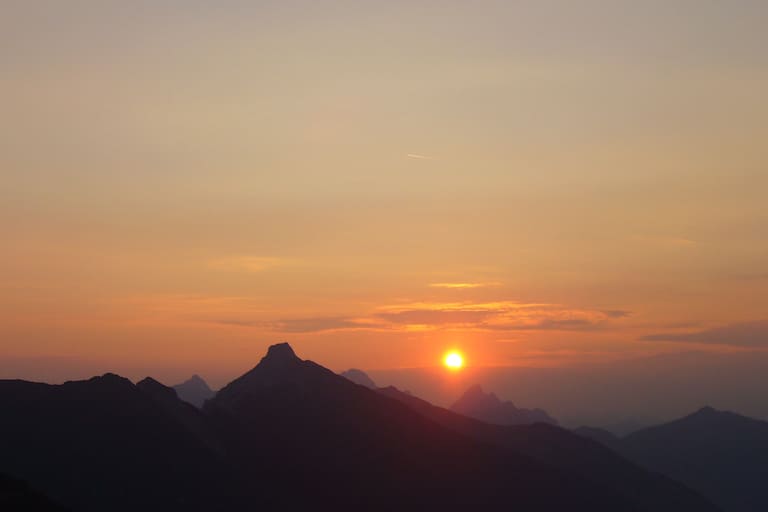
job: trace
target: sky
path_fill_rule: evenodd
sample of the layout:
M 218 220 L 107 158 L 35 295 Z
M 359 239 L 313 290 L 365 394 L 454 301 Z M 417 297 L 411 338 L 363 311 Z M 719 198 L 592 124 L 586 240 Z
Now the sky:
M 300 354 L 339 372 L 350 367 L 385 370 L 436 366 L 449 347 L 463 351 L 469 367 L 577 367 L 683 353 L 737 354 L 768 350 L 768 145 L 768 3 L 761 0 L 535 1 L 233 1 L 5 1 L 0 21 L 0 376 L 55 381 L 114 369 L 135 379 L 150 374 L 169 381 L 197 372 L 219 386 L 256 363 L 270 344 L 288 340 Z

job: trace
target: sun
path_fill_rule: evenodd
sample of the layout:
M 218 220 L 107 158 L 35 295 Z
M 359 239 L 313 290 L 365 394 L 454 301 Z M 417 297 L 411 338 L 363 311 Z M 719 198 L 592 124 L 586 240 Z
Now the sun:
M 464 359 L 461 353 L 455 351 L 451 351 L 446 353 L 443 360 L 444 365 L 449 369 L 455 371 L 461 369 L 464 365 Z

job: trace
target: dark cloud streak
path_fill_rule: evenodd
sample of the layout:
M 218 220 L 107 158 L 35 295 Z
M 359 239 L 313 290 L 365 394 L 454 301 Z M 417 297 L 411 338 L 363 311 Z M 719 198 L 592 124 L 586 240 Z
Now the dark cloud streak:
M 665 341 L 699 343 L 728 345 L 746 347 L 768 347 L 768 320 L 732 324 L 710 329 L 685 333 L 662 333 L 645 336 L 639 339 L 643 341 Z

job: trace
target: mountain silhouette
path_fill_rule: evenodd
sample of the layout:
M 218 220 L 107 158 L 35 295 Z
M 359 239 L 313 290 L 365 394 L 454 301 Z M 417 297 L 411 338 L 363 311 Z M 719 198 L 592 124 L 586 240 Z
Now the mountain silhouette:
M 608 439 L 607 445 L 626 457 L 649 469 L 669 476 L 696 490 L 726 511 L 737 512 L 768 510 L 768 488 L 765 484 L 765 477 L 768 466 L 768 423 L 729 412 L 719 411 L 709 407 L 705 407 L 692 414 L 669 423 L 640 430 L 622 438 Z
M 4 511 L 21 512 L 65 512 L 68 510 L 55 503 L 46 496 L 32 489 L 29 485 L 22 481 L 0 473 L 0 510 Z
M 611 489 L 633 503 L 637 510 L 660 511 L 691 511 L 717 510 L 700 496 L 669 479 L 646 471 L 599 444 L 579 436 L 559 427 L 543 423 L 528 425 L 504 426 L 485 423 L 436 406 L 391 387 L 379 389 L 382 394 L 400 401 L 429 419 L 447 428 L 483 443 L 514 451 L 528 456 L 550 466 L 581 475 L 590 481 Z
M 591 439 L 611 448 L 616 449 L 619 442 L 619 437 L 612 432 L 605 429 L 583 426 L 571 430 L 576 434 Z
M 181 400 L 189 403 L 201 409 L 205 401 L 213 397 L 215 393 L 201 377 L 195 374 L 187 380 L 179 384 L 173 386 Z
M 229 490 L 216 484 L 220 457 L 196 431 L 187 427 L 169 408 L 176 392 L 154 382 L 137 386 L 126 379 L 110 373 L 84 381 L 67 382 L 61 386 L 17 381 L 0 381 L 0 455 L 0 471 L 23 479 L 56 501 L 76 511 L 208 510 L 217 505 L 219 496 L 227 496 Z M 206 421 L 199 411 L 176 398 L 177 405 L 196 415 L 201 424 Z
M 361 386 L 313 362 L 299 359 L 288 344 L 273 345 L 256 367 L 223 388 L 199 410 L 179 398 L 174 390 L 148 377 L 137 384 L 113 374 L 57 385 L 0 380 L 0 472 L 19 477 L 55 500 L 76 511 L 163 511 L 351 509 L 378 510 L 458 510 L 615 511 L 716 510 L 704 500 L 680 485 L 631 465 L 600 445 L 551 426 L 503 427 L 489 425 L 440 409 L 460 421 L 451 423 L 405 402 L 419 400 L 402 393 L 396 397 Z
M 227 429 L 221 433 L 237 450 L 233 463 L 248 480 L 260 479 L 269 474 L 281 506 L 292 508 L 311 507 L 317 503 L 343 509 L 362 507 L 368 510 L 472 508 L 501 509 L 514 504 L 528 509 L 555 510 L 575 506 L 583 510 L 633 510 L 633 504 L 621 500 L 608 489 L 602 489 L 576 475 L 550 468 L 523 455 L 483 444 L 441 427 L 401 403 L 352 382 L 312 362 L 299 359 L 287 344 L 273 345 L 256 367 L 220 390 L 203 410 Z
M 366 387 L 370 389 L 377 389 L 378 387 L 372 379 L 363 371 L 358 369 L 353 368 L 348 370 L 341 373 L 340 375 L 355 383 Z
M 518 408 L 510 401 L 502 401 L 493 393 L 485 393 L 480 386 L 476 385 L 467 390 L 463 396 L 450 407 L 451 411 L 489 423 L 499 425 L 516 425 L 538 423 L 545 423 L 557 425 L 557 421 L 549 416 L 546 411 L 539 409 L 526 409 Z

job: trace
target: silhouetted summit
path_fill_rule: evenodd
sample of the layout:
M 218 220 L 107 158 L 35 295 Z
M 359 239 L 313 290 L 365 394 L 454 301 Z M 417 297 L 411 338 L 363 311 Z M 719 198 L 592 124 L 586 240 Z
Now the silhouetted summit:
M 546 423 L 557 425 L 557 421 L 549 416 L 546 411 L 539 409 L 524 409 L 516 407 L 512 402 L 507 401 L 503 402 L 493 393 L 485 393 L 480 385 L 475 385 L 467 390 L 461 398 L 451 406 L 451 411 L 489 423 L 500 425 L 514 425 L 538 423 Z
M 177 393 L 173 388 L 163 385 L 158 381 L 150 377 L 147 377 L 136 384 L 136 387 L 152 396 L 162 400 L 176 400 L 178 397 Z
M 366 373 L 358 369 L 353 368 L 348 370 L 341 373 L 340 375 L 355 383 L 366 387 L 370 389 L 377 389 L 378 386 L 375 383 Z
M 213 397 L 215 393 L 201 377 L 195 374 L 191 378 L 184 382 L 173 386 L 177 393 L 180 399 L 193 405 L 201 409 L 205 401 Z
M 291 362 L 301 361 L 288 343 L 277 343 L 270 346 L 267 350 L 267 355 L 262 359 L 262 363 L 279 364 L 284 364 Z

